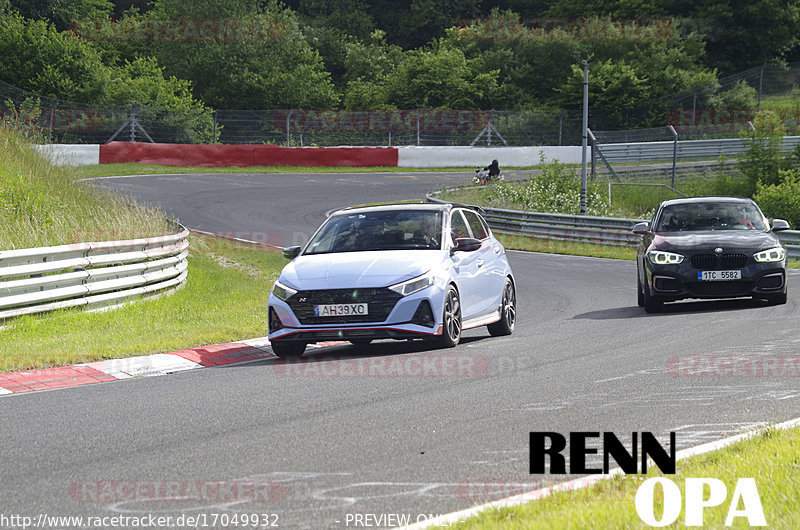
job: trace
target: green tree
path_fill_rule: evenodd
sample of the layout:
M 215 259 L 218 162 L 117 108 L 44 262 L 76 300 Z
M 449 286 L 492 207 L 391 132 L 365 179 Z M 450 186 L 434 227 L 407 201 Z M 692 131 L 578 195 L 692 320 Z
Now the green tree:
M 110 0 L 10 0 L 11 7 L 27 18 L 37 20 L 45 20 L 54 24 L 57 30 L 66 30 L 72 22 L 79 19 L 106 19 L 112 11 L 114 6 Z M 2 0 L 0 4 L 0 14 L 3 1 L 8 4 L 9 0 Z
M 700 64 L 705 53 L 702 37 L 695 33 L 685 33 L 677 23 L 666 21 L 645 28 L 631 20 L 633 32 L 626 22 L 604 17 L 597 17 L 573 22 L 584 25 L 575 27 L 565 26 L 548 27 L 524 24 L 514 12 L 493 10 L 487 19 L 449 32 L 447 36 L 449 45 L 461 49 L 470 60 L 482 65 L 482 71 L 499 70 L 498 82 L 501 86 L 502 108 L 534 108 L 558 105 L 576 109 L 580 104 L 582 92 L 574 68 L 583 59 L 592 57 L 591 86 L 592 109 L 612 109 L 618 116 L 616 126 L 621 126 L 619 114 L 622 110 L 631 109 L 651 100 L 699 85 L 715 81 L 715 73 Z M 658 119 L 663 123 L 663 108 L 659 110 Z M 622 97 L 620 101 L 610 102 L 615 97 Z
M 190 82 L 172 77 L 166 77 L 154 58 L 143 58 L 109 67 L 103 63 L 100 53 L 89 43 L 82 41 L 70 32 L 59 32 L 49 22 L 24 19 L 19 14 L 10 14 L 0 18 L 0 49 L 7 60 L 0 62 L 0 80 L 43 96 L 69 101 L 97 105 L 126 105 L 135 102 L 157 110 L 151 112 L 175 115 L 175 119 L 159 116 L 159 123 L 175 126 L 186 133 L 186 141 L 210 141 L 212 118 L 209 110 L 193 97 Z
M 535 30 L 525 26 L 514 12 L 493 10 L 488 18 L 457 29 L 448 31 L 445 39 L 448 46 L 462 50 L 478 71 L 498 71 L 498 83 L 502 88 L 498 93 L 497 108 L 535 108 L 552 99 L 555 91 L 571 73 L 571 66 L 581 60 L 582 54 L 580 43 L 574 40 L 542 38 Z
M 367 39 L 375 27 L 374 21 L 368 12 L 370 2 L 363 0 L 301 0 L 287 4 L 302 17 L 304 22 L 308 25 L 320 28 L 327 28 L 338 31 L 339 35 L 349 35 L 361 39 Z
M 206 104 L 219 108 L 263 109 L 278 108 L 334 108 L 338 101 L 330 75 L 324 68 L 321 58 L 306 41 L 296 14 L 271 2 L 262 8 L 252 2 L 241 0 L 201 0 L 188 4 L 178 0 L 157 0 L 153 9 L 147 15 L 148 19 L 236 19 L 252 30 L 222 41 L 183 38 L 172 42 L 158 42 L 153 44 L 150 50 L 168 74 L 192 81 L 194 90 Z
M 347 43 L 342 80 L 346 86 L 343 97 L 343 106 L 348 109 L 376 109 L 397 108 L 388 101 L 387 84 L 387 77 L 394 72 L 405 56 L 403 51 L 399 46 L 387 44 L 385 40 L 385 33 L 380 30 L 374 30 L 367 42 L 355 41 Z
M 757 105 L 757 93 L 756 89 L 750 86 L 743 80 L 739 80 L 729 89 L 725 91 L 717 93 L 709 97 L 709 107 L 717 109 L 730 109 L 738 111 L 752 111 L 756 109 Z
M 759 185 L 770 186 L 779 184 L 781 180 L 781 171 L 790 169 L 790 160 L 782 153 L 782 139 L 785 132 L 780 118 L 776 113 L 769 111 L 762 111 L 757 114 L 753 122 L 756 131 L 743 133 L 744 137 L 748 138 L 746 151 L 738 165 L 739 170 L 745 177 L 749 184 L 748 195 L 751 195 L 757 191 Z
M 399 45 L 406 49 L 418 48 L 442 36 L 446 29 L 455 25 L 461 20 L 479 15 L 478 7 L 481 0 L 408 0 L 404 1 L 390 0 L 372 0 L 368 12 L 378 28 L 386 31 L 388 42 Z
M 754 199 L 767 217 L 774 218 L 780 218 L 788 221 L 793 229 L 797 229 L 800 225 L 800 169 L 785 169 L 778 173 L 779 182 L 770 185 L 758 184 Z
M 44 20 L 38 21 L 26 19 L 14 13 L 0 17 L 0 51 L 5 59 L 0 62 L 0 78 L 6 82 L 43 96 L 85 102 L 97 101 L 105 90 L 104 66 L 99 54 L 92 48 L 69 33 L 56 31 L 56 27 Z
M 603 17 L 607 16 L 636 18 L 662 16 L 664 12 L 659 1 L 653 0 L 558 0 L 545 11 L 545 16 L 556 17 Z
M 724 75 L 735 73 L 765 62 L 780 62 L 786 59 L 787 54 L 800 43 L 800 2 L 796 0 L 708 0 L 700 2 L 693 0 L 664 0 L 663 7 L 668 15 L 682 18 L 698 32 L 705 36 L 707 53 L 706 64 L 719 70 Z
M 457 109 L 488 108 L 492 106 L 493 97 L 499 88 L 497 82 L 498 71 L 480 72 L 475 67 L 475 63 L 468 60 L 460 50 L 442 46 L 435 46 L 429 49 L 410 51 L 394 72 L 388 76 L 386 86 L 387 100 L 399 108 L 452 108 Z
M 636 103 L 646 100 L 650 94 L 647 79 L 639 75 L 635 68 L 623 61 L 616 62 L 608 59 L 600 62 L 592 61 L 590 66 L 589 105 L 592 109 L 613 110 L 630 108 Z M 572 74 L 558 90 L 559 100 L 564 107 L 579 108 L 582 101 L 584 74 L 583 68 L 577 65 L 572 65 Z

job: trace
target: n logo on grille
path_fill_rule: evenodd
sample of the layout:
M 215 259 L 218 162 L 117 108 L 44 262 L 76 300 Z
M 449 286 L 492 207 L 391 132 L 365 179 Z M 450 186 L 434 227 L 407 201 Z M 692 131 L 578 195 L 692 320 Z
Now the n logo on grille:
M 723 248 L 719 247 L 718 247 L 714 249 L 714 251 L 715 253 L 720 254 L 723 252 Z

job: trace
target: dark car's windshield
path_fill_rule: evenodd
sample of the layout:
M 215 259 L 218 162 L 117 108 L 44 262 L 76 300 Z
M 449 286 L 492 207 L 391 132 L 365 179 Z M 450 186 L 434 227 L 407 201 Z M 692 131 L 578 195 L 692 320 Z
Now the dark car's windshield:
M 353 212 L 331 218 L 309 243 L 304 254 L 314 254 L 379 250 L 430 249 L 441 249 L 442 213 L 438 211 L 412 210 L 383 210 L 379 211 Z
M 665 206 L 662 210 L 655 231 L 662 232 L 741 230 L 766 231 L 768 228 L 762 215 L 758 208 L 751 204 L 742 202 L 709 202 L 707 203 L 687 203 Z

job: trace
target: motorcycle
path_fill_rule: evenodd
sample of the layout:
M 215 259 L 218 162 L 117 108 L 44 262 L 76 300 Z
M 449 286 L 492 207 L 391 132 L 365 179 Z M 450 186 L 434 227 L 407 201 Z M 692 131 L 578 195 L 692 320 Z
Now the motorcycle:
M 488 168 L 481 168 L 476 170 L 472 180 L 473 184 L 487 185 L 490 181 L 495 180 L 501 181 L 505 179 L 502 173 L 494 177 L 490 177 Z

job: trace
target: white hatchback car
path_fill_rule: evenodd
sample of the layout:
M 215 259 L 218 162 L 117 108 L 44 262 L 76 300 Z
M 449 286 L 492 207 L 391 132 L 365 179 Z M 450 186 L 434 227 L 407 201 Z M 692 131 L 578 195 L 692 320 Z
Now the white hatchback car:
M 474 209 L 448 204 L 399 204 L 384 206 L 348 208 L 332 214 L 304 247 L 284 248 L 284 255 L 293 261 L 284 267 L 269 296 L 269 337 L 274 353 L 281 357 L 300 356 L 310 342 L 347 340 L 355 344 L 365 344 L 376 339 L 430 339 L 445 347 L 457 346 L 463 329 L 486 326 L 492 335 L 512 334 L 516 319 L 516 290 L 514 277 L 503 246 L 494 237 L 485 220 Z

